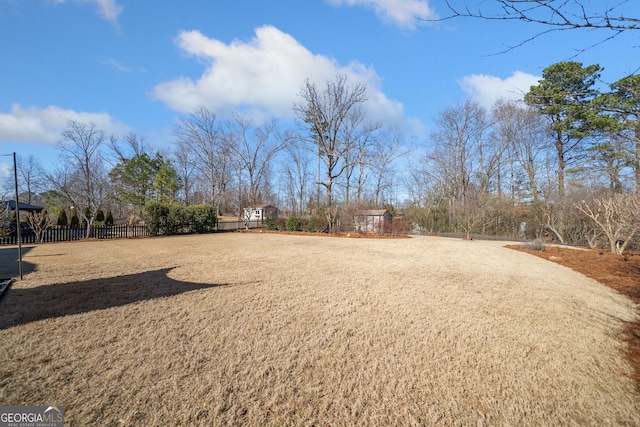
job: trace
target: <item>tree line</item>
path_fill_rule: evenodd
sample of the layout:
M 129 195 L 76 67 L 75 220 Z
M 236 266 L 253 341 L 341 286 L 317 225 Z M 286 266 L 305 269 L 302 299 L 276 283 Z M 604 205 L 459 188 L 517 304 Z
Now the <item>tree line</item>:
M 583 66 L 580 62 L 566 61 L 547 67 L 537 85 L 532 86 L 522 102 L 499 101 L 488 111 L 472 101 L 448 108 L 435 118 L 435 130 L 419 167 L 412 171 L 413 216 L 415 222 L 425 229 L 437 231 L 446 230 L 529 237 L 547 236 L 557 241 L 595 245 L 603 242 L 615 245 L 627 245 L 636 235 L 639 214 L 625 208 L 637 202 L 640 177 L 640 77 L 633 74 L 613 83 L 605 92 L 595 88 L 603 69 L 598 65 Z M 607 213 L 605 206 L 619 206 Z
M 603 67 L 568 61 L 546 67 L 541 80 L 526 93 L 523 101 L 499 101 L 489 110 L 470 100 L 448 107 L 434 118 L 433 131 L 426 140 L 410 148 L 401 129 L 386 129 L 379 123 L 368 119 L 366 112 L 367 91 L 365 84 L 349 82 L 346 76 L 339 75 L 320 86 L 306 80 L 293 107 L 297 119 L 294 126 L 285 126 L 273 119 L 257 123 L 238 113 L 223 121 L 204 106 L 177 120 L 171 147 L 155 148 L 142 136 L 132 133 L 120 140 L 107 136 L 92 123 L 69 122 L 58 145 L 59 167 L 44 171 L 35 158 L 20 159 L 18 169 L 23 193 L 30 199 L 37 194 L 52 212 L 71 206 L 76 207 L 89 231 L 99 210 L 111 209 L 116 217 L 133 222 L 145 220 L 149 204 L 188 206 L 202 204 L 215 206 L 216 214 L 241 217 L 243 208 L 269 202 L 286 214 L 324 220 L 330 230 L 350 226 L 349 213 L 356 209 L 385 207 L 404 217 L 416 231 L 480 233 L 531 238 L 552 238 L 560 242 L 607 245 L 618 252 L 634 240 L 639 211 L 627 208 L 636 202 L 640 185 L 640 77 L 629 75 L 602 89 L 597 87 Z

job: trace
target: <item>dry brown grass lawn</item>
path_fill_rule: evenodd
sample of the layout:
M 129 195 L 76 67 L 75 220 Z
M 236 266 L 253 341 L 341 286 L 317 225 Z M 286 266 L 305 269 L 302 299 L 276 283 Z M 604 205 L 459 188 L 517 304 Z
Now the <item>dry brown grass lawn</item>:
M 394 239 L 350 239 L 251 233 L 237 233 L 151 239 L 51 244 L 26 248 L 26 280 L 16 282 L 0 303 L 0 405 L 64 404 L 68 425 L 372 425 L 640 425 L 640 407 L 621 335 L 626 323 L 637 319 L 637 309 L 628 298 L 563 266 L 502 247 L 503 243 L 430 238 Z M 0 276 L 14 252 L 0 248 Z

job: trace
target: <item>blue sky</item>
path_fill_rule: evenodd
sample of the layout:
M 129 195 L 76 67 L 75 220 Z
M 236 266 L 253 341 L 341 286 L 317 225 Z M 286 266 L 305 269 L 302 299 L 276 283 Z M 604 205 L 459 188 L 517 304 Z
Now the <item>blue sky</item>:
M 434 24 L 421 20 L 447 15 L 445 0 L 236 0 L 232 1 L 160 0 L 0 0 L 0 154 L 36 155 L 44 166 L 56 163 L 55 145 L 68 120 L 96 123 L 106 134 L 120 137 L 129 132 L 141 133 L 151 145 L 166 146 L 172 142 L 172 131 L 178 118 L 202 104 L 222 118 L 237 110 L 258 118 L 275 117 L 287 122 L 293 119 L 292 105 L 305 78 L 322 83 L 339 73 L 347 75 L 351 81 L 366 82 L 369 92 L 368 110 L 371 117 L 389 126 L 397 126 L 418 141 L 426 140 L 432 127 L 432 119 L 439 111 L 471 97 L 489 107 L 497 98 L 517 98 L 539 79 L 543 69 L 556 62 L 571 60 L 577 49 L 588 47 L 609 35 L 603 32 L 572 31 L 546 35 L 500 55 L 507 45 L 520 44 L 543 29 L 538 26 L 514 22 L 456 19 Z M 610 83 L 640 68 L 637 34 L 623 34 L 572 59 L 605 67 L 602 83 Z M 11 157 L 0 157 L 0 178 L 11 173 Z M 628 15 L 640 16 L 640 5 L 632 1 L 625 5 Z M 478 0 L 455 0 L 453 4 L 478 4 Z M 482 7 L 491 7 L 492 1 L 485 0 Z

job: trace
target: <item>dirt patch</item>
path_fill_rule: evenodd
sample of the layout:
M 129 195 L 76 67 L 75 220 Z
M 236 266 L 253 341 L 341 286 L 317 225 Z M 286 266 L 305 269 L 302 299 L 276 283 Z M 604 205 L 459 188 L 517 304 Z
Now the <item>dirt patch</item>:
M 640 307 L 640 252 L 627 251 L 623 257 L 601 249 L 587 249 L 556 246 L 546 246 L 543 251 L 538 251 L 526 249 L 521 246 L 511 245 L 510 248 L 534 255 L 568 267 L 587 276 L 629 297 Z M 636 322 L 629 322 L 624 331 L 625 340 L 628 345 L 627 356 L 634 369 L 633 376 L 636 382 L 636 387 L 640 392 L 640 320 Z

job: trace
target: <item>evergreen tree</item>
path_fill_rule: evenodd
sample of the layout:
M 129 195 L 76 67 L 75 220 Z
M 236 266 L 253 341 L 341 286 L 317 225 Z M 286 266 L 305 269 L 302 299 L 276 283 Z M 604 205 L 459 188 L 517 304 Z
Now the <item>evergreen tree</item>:
M 599 98 L 599 103 L 608 118 L 613 119 L 614 125 L 607 128 L 624 144 L 625 148 L 624 153 L 617 153 L 624 155 L 633 170 L 634 182 L 637 191 L 640 190 L 640 75 L 630 75 L 619 80 L 611 84 L 611 92 L 603 95 Z
M 111 211 L 109 210 L 106 215 L 105 220 L 105 225 L 109 225 L 110 226 L 114 225 L 114 219 Z
M 550 122 L 549 128 L 554 135 L 554 144 L 557 158 L 558 192 L 560 199 L 564 200 L 565 190 L 565 173 L 567 169 L 567 162 L 571 160 L 578 160 L 583 147 L 581 143 L 585 137 L 589 136 L 595 113 L 592 102 L 597 93 L 594 86 L 603 68 L 596 64 L 585 67 L 580 63 L 570 61 L 555 64 L 543 69 L 543 77 L 538 84 L 531 87 L 529 92 L 525 96 L 525 102 L 535 108 L 539 114 L 546 116 Z
M 147 202 L 154 200 L 161 203 L 173 203 L 180 188 L 180 180 L 178 174 L 169 161 L 164 159 L 158 152 L 154 158 L 145 153 L 139 153 L 129 159 L 122 159 L 110 173 L 110 177 L 115 184 L 115 196 L 122 203 L 129 206 L 133 211 L 141 215 Z
M 68 225 L 68 219 L 66 211 L 64 208 L 62 208 L 58 216 L 57 223 L 58 226 L 63 226 L 63 227 Z
M 80 224 L 79 218 L 76 209 L 73 209 L 71 218 L 70 223 L 71 227 L 76 228 L 78 228 Z

